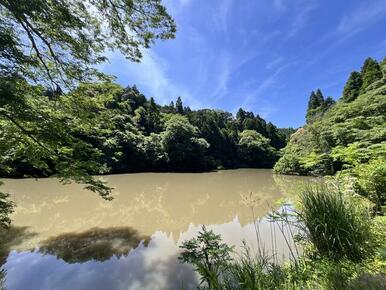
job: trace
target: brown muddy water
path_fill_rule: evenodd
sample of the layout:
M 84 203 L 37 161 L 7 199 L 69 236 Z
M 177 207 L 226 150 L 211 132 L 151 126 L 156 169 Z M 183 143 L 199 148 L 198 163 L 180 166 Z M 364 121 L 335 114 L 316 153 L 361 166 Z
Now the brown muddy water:
M 235 251 L 240 253 L 243 239 L 251 247 L 252 251 L 257 252 L 257 243 L 254 216 L 259 222 L 261 242 L 269 253 L 272 249 L 272 224 L 263 218 L 271 209 L 277 207 L 278 201 L 293 196 L 299 184 L 311 179 L 304 177 L 274 175 L 271 170 L 253 169 L 238 169 L 204 173 L 147 173 L 112 175 L 102 177 L 114 188 L 114 201 L 105 201 L 94 193 L 84 190 L 80 184 L 61 185 L 55 178 L 37 179 L 5 179 L 1 190 L 10 193 L 17 206 L 13 216 L 13 227 L 6 236 L 0 237 L 3 245 L 0 251 L 0 289 L 17 290 L 78 290 L 195 289 L 199 280 L 191 267 L 178 261 L 179 247 L 184 240 L 195 237 L 203 225 L 221 235 L 224 241 L 235 246 Z M 287 253 L 285 244 L 278 231 L 276 235 L 278 253 L 283 256 Z

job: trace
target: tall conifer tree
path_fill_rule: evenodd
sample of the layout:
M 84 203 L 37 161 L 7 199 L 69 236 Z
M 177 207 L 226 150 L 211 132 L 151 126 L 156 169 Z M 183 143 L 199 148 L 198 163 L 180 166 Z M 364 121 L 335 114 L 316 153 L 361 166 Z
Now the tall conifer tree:
M 360 73 L 355 71 L 351 73 L 349 78 L 346 83 L 344 88 L 342 100 L 346 102 L 350 102 L 356 99 L 360 93 L 360 92 L 362 85 L 362 78 Z

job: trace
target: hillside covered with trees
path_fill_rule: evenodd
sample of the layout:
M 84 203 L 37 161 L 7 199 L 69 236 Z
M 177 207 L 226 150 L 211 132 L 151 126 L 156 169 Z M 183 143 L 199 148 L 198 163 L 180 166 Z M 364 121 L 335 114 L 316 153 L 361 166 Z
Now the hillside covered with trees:
M 385 191 L 386 185 L 386 58 L 380 63 L 369 57 L 364 63 L 360 72 L 352 72 L 345 85 L 342 97 L 335 103 L 329 98 L 324 99 L 320 90 L 311 94 L 307 114 L 307 123 L 304 127 L 299 129 L 291 136 L 287 146 L 283 149 L 282 156 L 273 168 L 275 172 L 283 174 L 308 175 L 321 176 L 338 174 L 351 180 L 351 186 L 355 192 L 368 198 L 375 204 L 378 211 L 383 212 L 382 208 L 386 201 Z
M 45 89 L 43 86 L 32 86 L 21 78 L 3 76 L 0 81 L 0 98 L 6 107 L 10 105 L 4 102 L 10 94 L 16 102 L 20 109 L 4 111 L 0 118 L 3 149 L 1 176 L 49 176 L 59 171 L 76 170 L 83 165 L 69 168 L 67 162 L 53 162 L 53 158 L 71 158 L 85 164 L 84 168 L 90 173 L 117 173 L 147 171 L 203 171 L 218 168 L 253 167 L 271 168 L 279 156 L 279 149 L 284 147 L 291 129 L 281 130 L 257 115 L 240 109 L 234 118 L 231 113 L 218 110 L 204 109 L 195 111 L 184 106 L 180 97 L 169 105 L 163 106 L 156 104 L 153 98 L 147 99 L 135 86 L 124 88 L 111 82 L 97 83 L 84 83 L 67 93 Z M 103 164 L 103 170 L 99 172 L 90 171 L 90 163 Z M 60 168 L 64 163 L 68 169 Z M 14 142 L 17 137 L 21 142 Z M 63 140 L 57 145 L 57 140 Z
M 379 63 L 369 57 L 365 62 L 360 72 L 352 72 L 347 81 L 342 96 L 336 103 L 329 97 L 325 99 L 320 89 L 311 94 L 306 117 L 307 123 L 304 127 L 297 130 L 291 137 L 289 142 L 284 150 L 283 155 L 274 167 L 276 172 L 286 174 L 313 175 L 331 175 L 339 171 L 355 167 L 359 165 L 375 161 L 386 156 L 386 59 Z

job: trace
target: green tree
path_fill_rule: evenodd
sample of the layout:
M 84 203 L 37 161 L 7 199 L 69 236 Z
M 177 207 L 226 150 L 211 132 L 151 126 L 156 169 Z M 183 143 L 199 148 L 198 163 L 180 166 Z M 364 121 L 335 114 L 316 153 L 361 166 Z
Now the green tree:
M 220 281 L 220 277 L 227 268 L 231 259 L 230 255 L 234 249 L 223 242 L 220 235 L 216 235 L 212 230 L 207 230 L 205 226 L 203 226 L 197 237 L 182 243 L 181 249 L 183 250 L 179 258 L 182 262 L 191 264 L 195 267 L 195 271 L 201 275 L 201 284 L 207 283 L 208 289 L 222 289 Z
M 70 98 L 56 98 L 56 102 L 46 102 L 44 95 L 46 90 L 41 86 L 50 87 L 49 92 L 62 92 L 61 87 L 73 88 L 75 84 L 88 80 L 103 80 L 107 77 L 96 69 L 96 65 L 108 60 L 105 55 L 106 50 L 118 50 L 127 58 L 133 61 L 141 61 L 141 49 L 150 47 L 156 39 L 169 39 L 175 36 L 176 28 L 173 20 L 159 0 L 116 0 L 112 1 L 98 0 L 73 0 L 45 1 L 41 0 L 21 1 L 0 0 L 0 51 L 1 95 L 0 108 L 1 138 L 6 141 L 0 147 L 0 154 L 5 162 L 1 163 L 2 171 L 11 171 L 9 160 L 15 160 L 16 152 L 23 150 L 22 156 L 28 156 L 28 163 L 48 172 L 53 167 L 63 181 L 73 180 L 80 183 L 85 183 L 87 188 L 97 192 L 107 199 L 110 189 L 90 175 L 106 172 L 105 164 L 101 163 L 101 152 L 85 139 L 77 138 L 86 135 L 90 136 L 97 135 L 92 126 L 96 124 L 110 124 L 109 120 L 99 123 L 95 99 L 89 102 L 82 98 L 82 107 L 75 107 L 67 101 L 79 102 Z M 32 86 L 26 80 L 39 85 Z M 20 150 L 11 151 L 12 146 Z M 71 128 L 71 135 L 66 131 Z
M 167 161 L 167 155 L 163 146 L 162 140 L 162 136 L 159 134 L 151 133 L 150 135 L 145 137 L 142 145 L 146 159 L 148 167 L 152 169 L 153 170 L 160 170 L 164 169 Z
M 377 61 L 371 58 L 367 58 L 364 63 L 362 67 L 361 74 L 362 82 L 363 80 L 362 87 L 362 92 L 370 85 L 376 81 L 382 79 L 382 73 L 381 68 Z
M 100 73 L 95 69 L 95 65 L 107 60 L 105 50 L 118 50 L 127 58 L 134 61 L 140 61 L 142 56 L 141 49 L 147 48 L 157 39 L 166 39 L 175 37 L 176 28 L 173 20 L 159 0 L 134 0 L 130 1 L 120 0 L 109 1 L 101 0 L 70 0 L 50 1 L 38 0 L 22 1 L 0 0 L 0 43 L 1 51 L 0 55 L 1 71 L 15 72 L 29 78 L 55 85 L 68 85 L 76 81 L 86 80 L 95 77 L 101 77 Z
M 133 119 L 139 130 L 143 131 L 147 131 L 147 120 L 146 111 L 144 107 L 140 107 L 135 110 Z
M 246 112 L 241 108 L 239 108 L 238 112 L 236 114 L 236 122 L 239 130 L 242 130 L 243 128 L 243 124 L 246 117 Z
M 323 103 L 324 102 L 324 98 L 322 93 L 320 89 L 316 89 L 318 90 L 316 92 L 312 91 L 310 96 L 309 99 L 308 106 L 308 110 L 311 110 L 319 108 Z
M 245 130 L 240 133 L 240 138 L 238 144 L 240 161 L 242 162 L 242 165 L 250 167 L 272 167 L 276 159 L 276 152 L 274 148 L 270 144 L 270 139 L 266 138 L 261 134 L 253 130 Z
M 306 122 L 309 123 L 313 122 L 317 116 L 318 117 L 320 114 L 321 108 L 324 102 L 324 98 L 322 93 L 320 89 L 319 88 L 316 92 L 312 91 L 309 99 L 308 106 L 306 114 Z
M 326 98 L 323 103 L 322 106 L 324 112 L 328 110 L 329 108 L 335 104 L 335 100 L 331 97 L 330 96 Z
M 319 103 L 315 93 L 316 92 L 312 91 L 309 98 L 308 105 L 308 110 L 315 109 L 320 106 L 320 103 Z
M 284 147 L 286 142 L 286 138 L 285 134 L 280 133 L 277 127 L 270 122 L 268 122 L 266 126 L 267 137 L 270 139 L 270 143 L 273 147 L 278 149 Z
M 175 107 L 176 111 L 176 113 L 181 114 L 185 113 L 184 112 L 183 105 L 181 98 L 182 97 L 178 97 L 176 101 Z
M 156 103 L 155 102 L 153 97 L 151 97 L 148 104 L 147 109 L 147 113 L 146 117 L 147 121 L 147 130 L 148 134 L 152 133 L 158 133 L 160 132 L 162 128 L 162 124 L 161 115 L 158 107 Z
M 145 96 L 141 93 L 139 91 L 135 85 L 134 86 L 125 88 L 121 95 L 120 93 L 119 100 L 122 101 L 128 101 L 128 102 L 133 110 L 134 110 L 145 105 L 146 101 L 147 101 Z
M 186 117 L 179 115 L 172 115 L 166 122 L 166 130 L 162 134 L 162 140 L 165 151 L 168 155 L 170 168 L 181 171 L 192 170 L 202 170 L 206 168 L 207 160 L 206 151 L 209 145 L 205 139 L 199 137 L 197 128 L 191 125 Z
M 40 86 L 32 86 L 22 79 L 13 77 L 0 78 L 0 122 L 2 130 L 0 130 L 0 162 L 0 172 L 9 172 L 18 171 L 14 161 L 20 159 L 36 168 L 49 174 L 53 173 L 52 169 L 62 181 L 73 180 L 80 183 L 86 184 L 88 188 L 99 193 L 103 197 L 108 198 L 109 189 L 100 181 L 93 178 L 88 174 L 100 174 L 106 172 L 104 164 L 100 163 L 101 152 L 90 144 L 78 136 L 90 135 L 88 136 L 98 135 L 99 128 L 96 124 L 108 124 L 108 117 L 100 111 L 103 107 L 104 99 L 113 93 L 112 86 L 108 88 L 109 93 L 101 94 L 100 98 L 89 98 L 86 93 L 77 94 L 82 90 L 61 97 L 53 102 L 43 95 L 45 89 Z
M 317 89 L 317 90 L 315 94 L 317 105 L 318 107 L 322 105 L 323 105 L 324 101 L 324 97 L 320 89 Z
M 350 74 L 350 76 L 345 85 L 343 92 L 342 100 L 345 102 L 350 102 L 356 99 L 360 93 L 360 92 L 362 85 L 362 78 L 360 73 L 355 71 Z

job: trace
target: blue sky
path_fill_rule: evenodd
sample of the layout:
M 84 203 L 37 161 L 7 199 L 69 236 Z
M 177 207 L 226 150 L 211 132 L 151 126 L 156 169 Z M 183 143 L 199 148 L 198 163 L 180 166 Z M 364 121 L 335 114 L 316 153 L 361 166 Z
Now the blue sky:
M 365 58 L 370 56 L 380 60 L 386 55 L 386 0 L 352 0 L 348 1 L 325 0 L 168 0 L 163 2 L 176 21 L 178 31 L 175 39 L 157 43 L 149 50 L 144 51 L 143 63 L 138 64 L 127 61 L 118 53 L 109 53 L 110 62 L 102 67 L 105 72 L 116 75 L 119 83 L 124 86 L 135 84 L 148 97 L 153 96 L 160 104 L 167 104 L 181 95 L 184 104 L 194 109 L 201 108 L 213 108 L 225 110 L 234 113 L 241 107 L 254 112 L 281 127 L 297 127 L 303 125 L 306 107 L 310 91 L 321 88 L 325 96 L 339 97 L 347 77 L 352 70 L 359 70 Z

